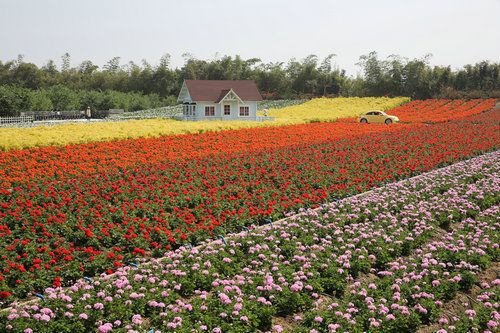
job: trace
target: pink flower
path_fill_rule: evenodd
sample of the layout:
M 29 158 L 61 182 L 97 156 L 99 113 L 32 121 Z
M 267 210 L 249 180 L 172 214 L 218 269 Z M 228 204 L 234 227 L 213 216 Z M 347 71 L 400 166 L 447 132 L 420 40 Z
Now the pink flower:
M 95 303 L 93 307 L 94 309 L 99 310 L 103 309 L 104 307 L 105 306 L 101 303 Z
M 98 327 L 98 331 L 101 333 L 105 333 L 113 331 L 112 330 L 112 325 L 111 323 L 107 323 Z
M 340 325 L 338 324 L 329 324 L 328 327 L 329 331 L 336 331 L 339 327 L 340 329 Z
M 138 325 L 142 324 L 143 320 L 141 316 L 142 315 L 137 314 L 132 317 L 132 322 L 137 325 Z
M 294 283 L 290 288 L 291 291 L 293 292 L 297 292 L 302 290 L 303 286 L 302 282 L 298 281 Z
M 220 301 L 224 304 L 229 304 L 231 303 L 231 299 L 226 294 L 222 293 L 220 293 L 219 296 Z
M 471 309 L 467 309 L 465 312 L 466 315 L 471 319 L 475 317 L 476 316 L 476 312 L 475 311 Z

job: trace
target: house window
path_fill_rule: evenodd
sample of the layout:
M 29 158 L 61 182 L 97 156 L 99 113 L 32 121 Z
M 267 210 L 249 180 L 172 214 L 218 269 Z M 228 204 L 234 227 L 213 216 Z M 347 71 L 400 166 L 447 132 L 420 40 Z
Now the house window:
M 192 105 L 187 104 L 183 105 L 183 114 L 186 116 L 194 116 L 195 114 L 195 105 Z
M 242 116 L 249 116 L 249 107 L 247 106 L 241 106 L 240 109 L 239 115 Z
M 205 106 L 205 116 L 215 116 L 215 107 L 213 106 Z
M 230 105 L 224 105 L 224 115 L 230 115 Z

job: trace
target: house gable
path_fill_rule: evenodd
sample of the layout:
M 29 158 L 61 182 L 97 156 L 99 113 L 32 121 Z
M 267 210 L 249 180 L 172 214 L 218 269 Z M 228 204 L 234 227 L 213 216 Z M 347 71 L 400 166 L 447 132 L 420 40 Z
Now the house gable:
M 180 91 L 178 97 L 177 101 L 181 103 L 190 103 L 193 101 L 191 97 L 185 81 L 184 81 Z
M 244 103 L 242 99 L 232 90 L 234 89 L 228 89 L 230 90 L 224 89 L 226 90 L 222 90 L 220 96 L 215 102 L 216 103 L 221 103 L 224 101 L 237 101 L 241 103 Z

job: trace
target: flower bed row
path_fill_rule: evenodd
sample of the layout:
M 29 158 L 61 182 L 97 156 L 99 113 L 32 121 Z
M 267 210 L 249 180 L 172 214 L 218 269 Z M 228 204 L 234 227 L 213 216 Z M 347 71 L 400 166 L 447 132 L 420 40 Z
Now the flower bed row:
M 29 182 L 11 190 L 0 190 L 0 239 L 3 245 L 0 249 L 0 291 L 10 292 L 13 297 L 23 297 L 29 292 L 38 291 L 51 285 L 66 285 L 83 276 L 91 276 L 105 270 L 111 272 L 136 256 L 161 256 L 164 251 L 186 243 L 195 243 L 205 239 L 236 230 L 241 226 L 260 223 L 266 218 L 278 219 L 285 212 L 303 207 L 311 207 L 330 200 L 365 191 L 387 181 L 410 176 L 454 161 L 500 147 L 500 137 L 495 119 L 498 113 L 491 113 L 489 118 L 475 118 L 474 123 L 470 121 L 411 127 L 388 133 L 374 133 L 370 135 L 254 152 L 216 155 L 211 157 L 147 165 L 96 175 L 91 173 L 75 179 Z
M 474 99 L 466 101 L 462 100 L 432 99 L 427 100 L 416 100 L 390 110 L 388 113 L 392 115 L 396 115 L 403 122 L 441 122 L 465 118 L 477 114 L 481 113 L 494 107 L 495 103 L 495 99 Z
M 385 97 L 347 97 L 329 98 L 323 97 L 310 100 L 298 105 L 294 105 L 279 109 L 271 108 L 268 113 L 269 117 L 274 117 L 279 122 L 291 124 L 295 123 L 331 121 L 348 117 L 355 117 L 370 110 L 387 110 L 393 108 L 410 101 L 409 97 L 395 97 L 391 98 Z
M 115 172 L 122 169 L 137 166 L 152 165 L 182 159 L 200 158 L 214 155 L 235 153 L 260 151 L 273 148 L 282 148 L 304 144 L 308 144 L 366 135 L 377 132 L 394 132 L 402 129 L 378 125 L 367 127 L 354 124 L 316 123 L 305 125 L 296 125 L 280 127 L 245 129 L 161 137 L 157 138 L 146 138 L 73 145 L 62 147 L 54 146 L 35 149 L 20 150 L 4 152 L 0 151 L 0 186 L 8 188 L 15 187 L 33 180 L 53 179 L 64 180 L 85 175 Z
M 290 328 L 294 331 L 345 331 L 398 332 L 412 330 L 440 315 L 439 307 L 460 289 L 467 290 L 474 281 L 474 274 L 499 258 L 498 222 L 500 153 L 495 152 L 405 181 L 384 187 L 360 198 L 347 199 L 311 210 L 277 224 L 244 232 L 192 249 L 185 247 L 169 252 L 160 260 L 139 260 L 137 265 L 120 268 L 115 274 L 102 276 L 93 280 L 81 280 L 68 289 L 52 288 L 45 290 L 45 303 L 13 305 L 13 309 L 1 313 L 0 322 L 10 332 L 51 332 L 56 331 L 89 332 L 142 332 L 152 329 L 156 332 L 185 332 L 198 331 L 227 332 L 282 331 L 288 327 L 277 317 L 291 319 Z M 321 304 L 327 304 L 331 310 L 320 309 Z M 365 282 L 368 275 L 374 275 L 373 281 Z M 443 235 L 443 228 L 452 231 Z

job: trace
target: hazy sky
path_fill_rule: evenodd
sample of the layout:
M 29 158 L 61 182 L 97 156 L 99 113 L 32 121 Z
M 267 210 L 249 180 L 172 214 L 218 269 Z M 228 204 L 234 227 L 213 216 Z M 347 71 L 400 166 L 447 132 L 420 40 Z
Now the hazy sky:
M 218 55 L 240 55 L 244 58 L 258 57 L 265 62 L 286 61 L 293 57 L 301 59 L 311 53 L 323 57 L 331 53 L 337 53 L 336 64 L 354 75 L 359 69 L 356 65 L 360 55 L 376 50 L 382 58 L 395 53 L 412 59 L 432 52 L 431 64 L 450 65 L 454 68 L 481 60 L 500 61 L 500 0 L 411 0 L 336 1 L 320 0 L 163 0 L 0 0 L 0 61 L 12 60 L 22 53 L 27 61 L 42 65 L 52 58 L 60 66 L 62 54 L 70 52 L 72 67 L 88 59 L 101 66 L 114 56 L 121 56 L 121 64 L 144 59 L 155 65 L 164 53 L 172 54 L 172 66 L 183 65 L 182 53 L 188 52 L 201 59 L 212 59 Z

